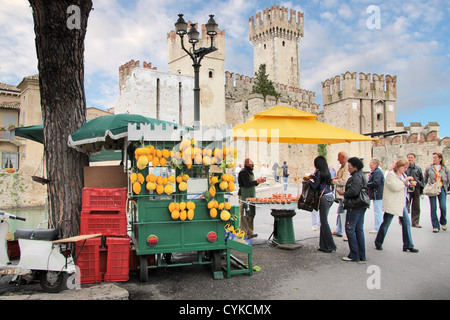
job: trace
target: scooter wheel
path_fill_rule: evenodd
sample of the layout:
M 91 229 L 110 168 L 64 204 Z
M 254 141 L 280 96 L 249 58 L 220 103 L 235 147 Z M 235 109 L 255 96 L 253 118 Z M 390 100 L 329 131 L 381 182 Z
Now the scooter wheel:
M 52 293 L 57 293 L 68 288 L 67 287 L 68 276 L 67 272 L 45 271 L 44 271 L 40 273 L 40 283 L 41 287 L 45 292 Z

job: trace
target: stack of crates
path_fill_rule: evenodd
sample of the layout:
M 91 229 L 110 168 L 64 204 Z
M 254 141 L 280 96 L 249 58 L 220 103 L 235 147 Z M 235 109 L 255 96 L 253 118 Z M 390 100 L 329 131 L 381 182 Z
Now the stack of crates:
M 127 235 L 127 188 L 111 188 L 107 189 L 93 188 L 84 188 L 83 193 L 80 232 L 81 235 L 97 234 L 102 234 L 102 236 L 77 243 L 77 252 L 82 248 L 77 260 L 77 266 L 79 267 L 81 276 L 81 284 L 104 282 L 111 282 L 128 281 L 129 277 L 129 262 L 131 238 Z

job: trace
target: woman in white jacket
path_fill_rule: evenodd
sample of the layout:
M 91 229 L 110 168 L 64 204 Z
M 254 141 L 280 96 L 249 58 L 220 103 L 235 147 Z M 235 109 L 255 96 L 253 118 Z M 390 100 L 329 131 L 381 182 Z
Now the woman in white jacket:
M 402 225 L 403 251 L 418 252 L 419 250 L 414 248 L 414 246 L 411 235 L 411 224 L 406 206 L 406 197 L 408 196 L 407 187 L 415 184 L 412 177 L 408 177 L 404 174 L 409 165 L 408 161 L 404 159 L 399 159 L 395 165 L 392 171 L 387 174 L 384 187 L 382 208 L 384 212 L 383 221 L 377 234 L 375 241 L 376 250 L 382 250 L 382 246 L 389 227 L 394 216 L 399 216 Z

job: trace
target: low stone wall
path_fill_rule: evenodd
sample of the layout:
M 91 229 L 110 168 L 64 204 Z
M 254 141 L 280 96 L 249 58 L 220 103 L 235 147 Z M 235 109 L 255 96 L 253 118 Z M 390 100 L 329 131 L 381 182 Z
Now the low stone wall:
M 30 207 L 37 207 L 44 206 L 47 196 L 47 187 L 33 181 L 31 176 L 23 174 L 20 171 L 15 173 L 0 173 L 0 208 L 3 209 Z

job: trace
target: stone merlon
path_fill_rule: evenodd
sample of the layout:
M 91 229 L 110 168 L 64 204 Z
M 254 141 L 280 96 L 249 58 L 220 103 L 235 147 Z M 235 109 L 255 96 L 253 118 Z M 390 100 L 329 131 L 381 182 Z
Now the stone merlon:
M 288 8 L 277 5 L 272 5 L 271 9 L 266 8 L 261 15 L 261 12 L 249 18 L 249 37 L 252 42 L 255 38 L 264 36 L 265 33 L 272 32 L 298 37 L 299 38 L 304 36 L 304 14 L 300 12 L 297 13 L 295 10 L 290 10 Z
M 357 84 L 357 76 L 356 72 L 353 73 L 347 72 L 346 73 L 327 80 L 322 83 L 323 105 L 350 98 L 365 99 L 393 100 L 394 102 L 397 98 L 397 76 L 372 74 L 359 73 L 359 79 L 360 83 L 358 89 Z

